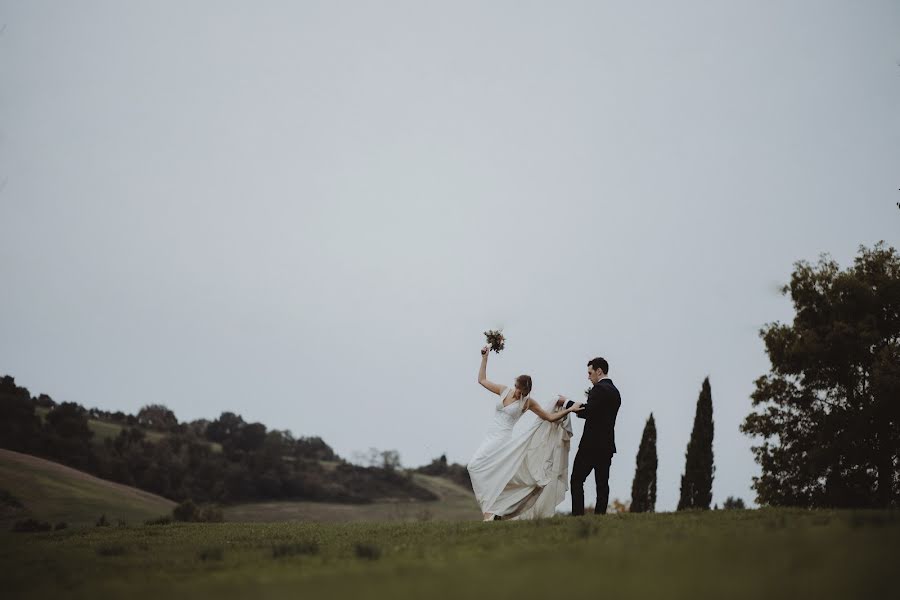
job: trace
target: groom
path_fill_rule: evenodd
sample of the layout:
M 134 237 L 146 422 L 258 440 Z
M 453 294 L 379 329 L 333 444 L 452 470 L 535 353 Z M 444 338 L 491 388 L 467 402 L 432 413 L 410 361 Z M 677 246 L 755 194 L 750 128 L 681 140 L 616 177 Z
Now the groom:
M 584 404 L 585 408 L 575 414 L 586 422 L 574 461 L 571 478 L 572 515 L 584 515 L 584 482 L 593 469 L 597 491 L 597 499 L 594 514 L 606 514 L 609 494 L 608 480 L 612 456 L 616 451 L 614 432 L 616 417 L 621 404 L 620 393 L 608 376 L 609 366 L 606 360 L 598 357 L 588 362 L 588 376 L 593 385 Z M 557 404 L 565 403 L 567 398 L 561 396 Z M 565 404 L 566 408 L 576 403 L 569 401 Z

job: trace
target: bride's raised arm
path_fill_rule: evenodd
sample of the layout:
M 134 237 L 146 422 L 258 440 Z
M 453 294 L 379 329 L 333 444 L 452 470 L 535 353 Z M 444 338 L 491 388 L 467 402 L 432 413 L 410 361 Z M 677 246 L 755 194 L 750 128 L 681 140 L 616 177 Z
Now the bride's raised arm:
M 478 383 L 495 394 L 499 395 L 503 388 L 499 385 L 488 380 L 486 374 L 488 355 L 490 351 L 490 346 L 485 346 L 482 350 L 482 359 L 478 376 Z
M 550 413 L 546 412 L 534 398 L 529 398 L 527 404 L 526 409 L 533 412 L 542 419 L 550 422 L 554 422 L 561 419 L 571 412 L 576 412 L 584 409 L 582 406 L 577 404 L 567 409 L 560 410 L 556 412 Z

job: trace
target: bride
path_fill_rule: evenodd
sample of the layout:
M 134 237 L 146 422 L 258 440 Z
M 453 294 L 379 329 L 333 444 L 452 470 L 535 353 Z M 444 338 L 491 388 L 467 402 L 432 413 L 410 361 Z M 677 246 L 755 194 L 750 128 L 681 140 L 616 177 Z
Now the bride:
M 552 516 L 568 488 L 568 463 L 569 443 L 572 433 L 567 414 L 583 409 L 578 405 L 562 410 L 556 401 L 543 408 L 530 394 L 532 381 L 529 375 L 519 375 L 512 387 L 498 385 L 488 380 L 486 374 L 489 346 L 485 346 L 481 351 L 482 357 L 478 380 L 481 385 L 499 396 L 491 426 L 484 440 L 467 465 L 475 495 L 483 513 L 484 521 L 499 519 L 522 519 Z M 541 418 L 519 435 L 513 436 L 513 426 L 527 409 Z

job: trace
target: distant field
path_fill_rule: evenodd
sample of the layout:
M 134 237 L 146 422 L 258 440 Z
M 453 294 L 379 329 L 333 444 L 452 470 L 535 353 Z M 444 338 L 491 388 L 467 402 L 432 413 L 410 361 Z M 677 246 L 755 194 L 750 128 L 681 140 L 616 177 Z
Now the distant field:
M 170 513 L 175 505 L 172 501 L 139 489 L 108 481 L 45 459 L 0 448 L 0 488 L 9 492 L 24 504 L 24 510 L 4 509 L 0 514 L 0 528 L 8 530 L 12 521 L 29 516 L 54 523 L 65 520 L 70 526 L 93 525 L 101 514 L 105 514 L 108 520 L 115 522 L 120 519 L 133 523 Z
M 236 523 L 94 528 L 32 534 L 0 533 L 0 558 L 5 594 L 17 598 L 219 598 L 352 598 L 406 600 L 457 598 L 478 599 L 660 598 L 773 600 L 870 598 L 879 600 L 896 596 L 894 583 L 900 537 L 900 512 L 765 510 L 563 517 L 528 522 L 462 522 L 317 524 L 313 523 Z
M 344 504 L 289 501 L 278 501 L 242 504 L 224 507 L 226 521 L 247 522 L 303 521 L 330 522 L 369 521 L 426 521 L 430 520 L 469 521 L 480 519 L 480 512 L 473 493 L 445 479 L 417 474 L 413 476 L 417 483 L 437 494 L 441 500 L 430 502 L 388 501 L 369 504 Z

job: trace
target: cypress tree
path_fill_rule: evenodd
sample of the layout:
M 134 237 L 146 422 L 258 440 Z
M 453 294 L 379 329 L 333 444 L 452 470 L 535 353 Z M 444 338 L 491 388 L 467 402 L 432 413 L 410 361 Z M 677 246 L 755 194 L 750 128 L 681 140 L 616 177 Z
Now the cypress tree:
M 642 436 L 636 460 L 636 470 L 632 488 L 632 500 L 630 508 L 630 512 L 654 512 L 655 508 L 657 484 L 657 467 L 656 430 L 654 418 L 651 412 L 646 424 Z
M 704 381 L 697 403 L 695 418 L 690 440 L 687 447 L 685 472 L 681 480 L 680 500 L 678 506 L 678 510 L 691 509 L 700 509 L 709 510 L 712 498 L 712 483 L 714 470 L 712 445 L 713 437 L 712 400 L 708 376 Z

